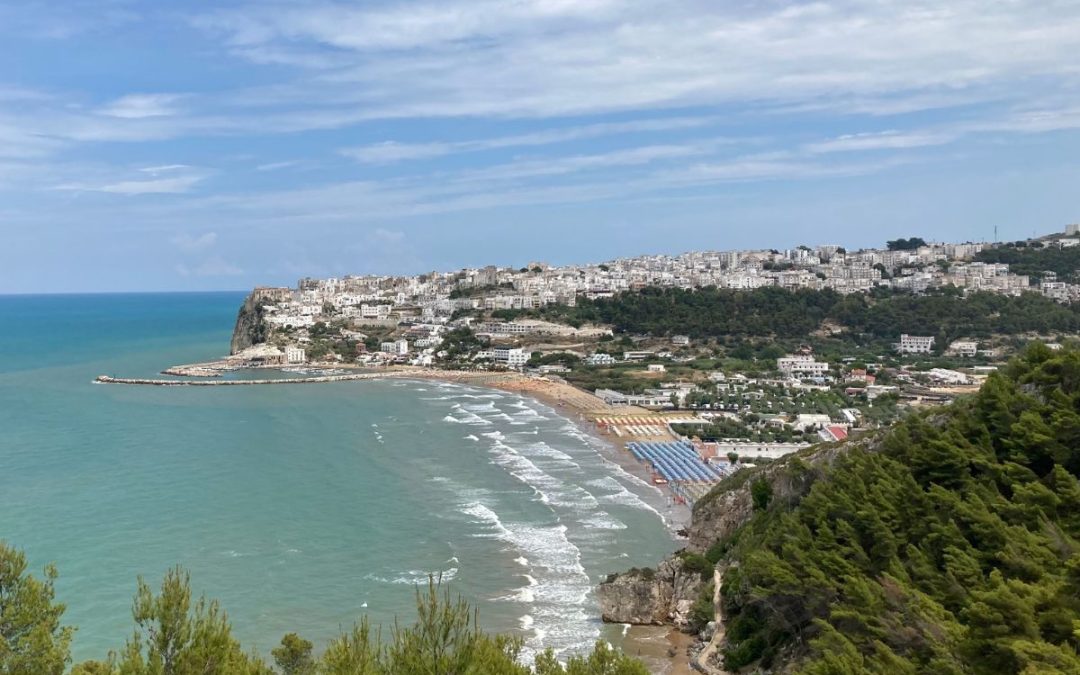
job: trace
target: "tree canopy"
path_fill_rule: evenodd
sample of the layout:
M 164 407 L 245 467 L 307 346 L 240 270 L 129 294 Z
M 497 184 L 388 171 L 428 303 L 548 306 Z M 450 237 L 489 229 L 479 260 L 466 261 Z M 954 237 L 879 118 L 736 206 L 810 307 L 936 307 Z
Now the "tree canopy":
M 57 574 L 53 566 L 46 566 L 42 579 L 28 574 L 25 554 L 9 547 L 0 539 L 0 672 L 4 675 L 58 675 L 63 672 L 69 662 L 69 648 L 74 629 L 61 625 L 61 619 L 66 606 L 56 602 L 54 584 Z
M 1016 274 L 1027 275 L 1035 279 L 1042 279 L 1047 271 L 1055 273 L 1062 281 L 1076 282 L 1076 271 L 1080 269 L 1080 247 L 1032 246 L 1001 245 L 983 250 L 973 257 L 977 261 L 992 263 L 1008 263 L 1011 271 Z
M 887 249 L 891 251 L 914 250 L 926 245 L 926 241 L 920 237 L 912 237 L 908 238 L 899 238 L 895 240 L 886 241 Z
M 843 328 L 848 336 L 864 335 L 876 339 L 895 339 L 902 333 L 942 336 L 947 339 L 1017 333 L 1080 330 L 1080 305 L 1063 305 L 1034 292 L 1015 297 L 981 291 L 964 296 L 952 287 L 921 294 L 881 289 L 873 294 L 840 294 L 830 290 L 788 290 L 772 286 L 751 290 L 720 289 L 713 287 L 691 290 L 648 287 L 639 292 L 625 292 L 610 298 L 580 299 L 575 307 L 549 306 L 541 310 L 545 317 L 575 325 L 598 323 L 612 325 L 618 332 L 659 336 L 682 334 L 695 338 L 722 337 L 763 337 L 802 339 L 829 322 Z
M 993 675 L 1080 672 L 1080 463 L 1080 352 L 1055 353 L 1038 344 L 1004 371 L 990 377 L 979 394 L 938 411 L 907 418 L 880 437 L 850 445 L 830 464 L 791 458 L 767 481 L 805 487 L 761 501 L 755 492 L 756 514 L 728 540 L 715 543 L 716 550 L 726 551 L 723 598 L 729 623 L 725 664 L 732 670 L 756 663 L 766 667 L 794 659 L 800 672 L 814 675 L 915 673 Z
M 192 597 L 189 575 L 179 567 L 168 571 L 157 593 L 140 577 L 133 605 L 134 632 L 120 651 L 107 654 L 103 660 L 86 661 L 73 666 L 72 675 L 328 675 L 649 675 L 642 663 L 611 648 L 601 640 L 588 654 L 569 656 L 562 665 L 551 650 L 539 654 L 530 667 L 522 657 L 524 644 L 520 638 L 489 634 L 479 629 L 475 609 L 435 579 L 416 590 L 416 622 L 406 625 L 396 624 L 383 641 L 381 629 L 373 629 L 365 618 L 330 642 L 320 657 L 313 656 L 313 643 L 290 632 L 272 652 L 277 671 L 258 655 L 245 651 L 233 634 L 229 619 L 216 601 Z M 25 555 L 0 541 L 0 675 L 62 675 L 70 661 L 70 643 L 74 628 L 60 625 L 65 606 L 54 601 L 55 568 L 48 566 L 42 580 L 27 573 Z

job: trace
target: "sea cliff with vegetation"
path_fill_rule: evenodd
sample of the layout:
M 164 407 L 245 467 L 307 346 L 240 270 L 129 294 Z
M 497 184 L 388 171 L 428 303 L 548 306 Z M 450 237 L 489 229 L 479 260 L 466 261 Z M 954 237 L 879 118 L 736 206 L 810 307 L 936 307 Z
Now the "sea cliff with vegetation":
M 635 570 L 611 577 L 599 590 L 609 620 L 675 621 L 691 631 L 709 630 L 722 638 L 710 668 L 731 672 L 836 674 L 1080 673 L 1080 391 L 1080 351 L 1055 352 L 1036 344 L 987 381 L 978 394 L 904 420 L 888 430 L 841 444 L 821 445 L 761 468 L 736 473 L 696 504 L 687 548 L 654 570 Z M 700 583 L 694 601 L 685 595 L 695 590 L 664 570 L 685 569 L 688 564 L 706 580 L 714 567 L 723 581 L 716 608 L 707 582 Z M 718 612 L 724 618 L 721 631 L 708 623 Z

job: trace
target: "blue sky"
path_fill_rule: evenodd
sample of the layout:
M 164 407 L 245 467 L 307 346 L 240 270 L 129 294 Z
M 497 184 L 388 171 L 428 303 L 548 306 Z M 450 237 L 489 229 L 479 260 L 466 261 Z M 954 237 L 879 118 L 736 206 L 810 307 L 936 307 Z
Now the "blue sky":
M 445 0 L 425 2 L 186 2 L 105 0 L 2 1 L 0 17 L 0 292 L 236 289 L 347 273 L 409 273 L 474 265 L 585 262 L 641 253 L 831 243 L 859 247 L 910 234 L 943 241 L 1015 238 L 1056 230 L 1080 219 L 1080 6 L 1076 1 L 922 1 L 720 2 L 716 0 Z

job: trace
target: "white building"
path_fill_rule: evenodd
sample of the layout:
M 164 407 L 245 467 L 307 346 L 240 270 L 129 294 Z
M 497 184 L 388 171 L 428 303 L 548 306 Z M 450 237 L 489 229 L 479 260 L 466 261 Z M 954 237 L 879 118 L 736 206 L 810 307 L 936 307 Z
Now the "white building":
M 647 371 L 653 373 L 662 373 L 666 371 L 666 367 L 662 364 L 651 364 L 647 366 Z
M 306 362 L 306 354 L 305 349 L 293 346 L 287 346 L 285 349 L 285 359 L 287 364 L 302 364 Z
M 400 339 L 395 341 L 389 341 L 381 343 L 380 350 L 382 352 L 397 356 L 404 356 L 408 354 L 409 350 L 409 345 L 408 340 Z
M 949 345 L 949 352 L 958 356 L 965 357 L 973 357 L 977 355 L 978 349 L 978 342 L 971 340 L 956 340 Z
M 391 306 L 387 304 L 361 304 L 360 313 L 361 318 L 370 319 L 384 319 L 388 318 L 390 314 Z
M 966 385 L 971 383 L 971 379 L 963 373 L 952 370 L 940 368 L 934 368 L 927 372 L 929 376 L 934 382 L 950 385 Z
M 924 336 L 915 336 L 906 334 L 902 334 L 898 348 L 899 353 L 909 354 L 930 353 L 932 350 L 934 342 L 934 337 Z
M 824 362 L 817 362 L 811 355 L 788 355 L 790 356 L 777 358 L 777 367 L 780 372 L 789 375 L 799 374 L 816 375 L 826 375 L 829 369 L 829 364 Z
M 831 418 L 825 414 L 810 414 L 805 413 L 798 414 L 792 426 L 800 431 L 804 431 L 812 427 L 817 426 L 823 427 L 831 424 Z
M 494 347 L 492 350 L 492 357 L 495 363 L 503 365 L 512 368 L 518 368 L 522 367 L 526 364 L 530 357 L 522 348 L 502 347 Z
M 672 344 L 676 346 L 688 346 L 690 343 L 690 338 L 685 335 L 674 335 L 671 340 Z
M 615 357 L 606 353 L 597 352 L 591 355 L 584 360 L 587 365 L 600 366 L 614 365 L 617 361 Z

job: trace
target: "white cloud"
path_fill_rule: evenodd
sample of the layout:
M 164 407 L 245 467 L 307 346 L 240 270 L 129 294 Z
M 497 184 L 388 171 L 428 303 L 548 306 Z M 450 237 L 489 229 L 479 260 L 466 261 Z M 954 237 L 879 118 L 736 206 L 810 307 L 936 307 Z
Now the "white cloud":
M 181 110 L 175 105 L 184 95 L 159 93 L 160 94 L 131 94 L 119 98 L 102 107 L 99 112 L 105 116 L 127 119 L 139 119 L 177 115 Z
M 340 153 L 359 162 L 367 164 L 385 164 L 407 160 L 426 159 L 442 156 L 450 153 L 454 146 L 446 143 L 404 144 L 390 141 L 359 147 L 342 149 Z
M 171 164 L 167 165 L 163 165 L 141 168 L 140 171 L 154 175 L 162 173 L 181 170 L 191 168 L 187 165 L 179 164 Z
M 272 162 L 258 165 L 254 168 L 258 171 L 266 172 L 267 171 L 275 171 L 293 167 L 299 164 L 300 162 L 292 160 L 288 161 Z
M 208 232 L 197 236 L 194 236 L 188 233 L 181 233 L 171 238 L 170 241 L 176 247 L 184 251 L 197 251 L 212 247 L 216 244 L 218 236 L 215 232 Z
M 1080 44 L 1080 9 L 1073 3 L 988 3 L 977 0 L 957 0 L 945 6 L 928 0 L 867 3 L 854 0 L 827 0 L 802 4 L 760 3 L 720 3 L 709 0 L 642 0 L 636 3 L 448 0 L 441 2 L 405 2 L 390 6 L 315 2 L 298 5 L 251 6 L 217 12 L 196 22 L 226 39 L 244 59 L 271 52 L 316 74 L 275 91 L 272 96 L 336 106 L 371 116 L 497 115 L 536 117 L 652 108 L 763 102 L 778 106 L 824 100 L 884 101 L 898 109 L 922 98 L 920 105 L 939 106 L 950 92 L 962 92 L 967 103 L 1018 97 L 1041 85 L 1050 92 L 1078 76 L 1074 55 Z
M 949 133 L 919 132 L 904 133 L 896 131 L 886 131 L 884 132 L 851 134 L 806 145 L 805 149 L 812 153 L 824 153 L 881 150 L 899 150 L 947 144 L 955 140 L 957 135 Z
M 186 277 L 231 277 L 243 275 L 243 270 L 234 264 L 230 263 L 219 257 L 215 257 L 206 260 L 193 267 L 183 264 L 177 264 L 174 268 L 179 275 Z
M 376 164 L 418 159 L 428 159 L 455 153 L 472 152 L 517 147 L 541 146 L 612 135 L 683 130 L 703 126 L 718 121 L 711 117 L 677 117 L 673 118 L 649 119 L 626 122 L 600 123 L 573 127 L 546 129 L 530 133 L 454 142 L 402 143 L 391 141 L 364 146 L 342 149 L 340 153 L 363 163 Z
M 372 243 L 393 244 L 402 244 L 405 240 L 405 233 L 397 230 L 390 230 L 383 228 L 377 228 L 368 234 L 368 241 Z
M 127 195 L 160 194 L 177 194 L 189 192 L 193 186 L 205 178 L 200 175 L 188 175 L 169 178 L 164 178 L 148 180 L 124 180 L 102 184 L 94 184 L 77 182 L 58 185 L 53 188 L 57 190 L 83 192 L 98 192 Z

